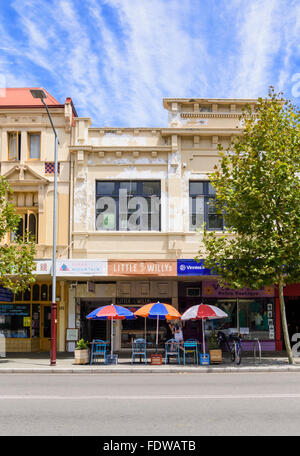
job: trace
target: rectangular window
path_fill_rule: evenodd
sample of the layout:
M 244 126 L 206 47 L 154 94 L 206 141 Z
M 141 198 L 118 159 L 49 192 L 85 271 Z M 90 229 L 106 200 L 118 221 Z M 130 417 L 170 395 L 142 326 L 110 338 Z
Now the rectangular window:
M 190 212 L 189 216 L 190 222 L 190 231 L 194 231 L 202 227 L 205 221 L 206 229 L 211 230 L 223 230 L 224 226 L 223 221 L 223 216 L 216 213 L 215 196 L 215 191 L 209 181 L 190 181 L 189 186 L 189 195 L 190 205 L 189 203 Z
M 30 133 L 28 134 L 29 152 L 29 159 L 40 159 L 40 133 Z
M 21 157 L 21 133 L 19 132 L 8 132 L 8 160 L 11 160 L 20 161 Z
M 14 304 L 0 304 L 0 331 L 8 338 L 30 338 L 30 304 L 22 304 L 18 305 Z
M 96 230 L 125 231 L 161 231 L 161 207 L 160 209 L 161 186 L 160 181 L 96 181 Z
M 263 298 L 257 298 L 255 299 L 239 299 L 238 304 L 236 299 L 205 299 L 205 303 L 215 305 L 228 314 L 228 318 L 222 320 L 212 320 L 207 323 L 207 329 L 221 330 L 225 332 L 227 335 L 236 333 L 239 326 L 244 339 L 251 339 L 258 338 L 261 340 L 271 340 L 275 338 L 275 322 L 273 310 L 274 305 L 271 299 Z

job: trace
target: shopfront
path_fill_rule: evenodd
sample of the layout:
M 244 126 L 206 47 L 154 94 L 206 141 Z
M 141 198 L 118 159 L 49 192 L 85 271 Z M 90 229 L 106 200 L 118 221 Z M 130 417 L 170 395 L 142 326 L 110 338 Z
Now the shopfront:
M 130 261 L 122 260 L 108 260 L 108 274 L 116 278 L 116 304 L 123 306 L 134 312 L 144 305 L 150 303 L 160 301 L 178 308 L 177 275 L 177 260 L 167 260 L 163 261 L 155 260 L 134 260 Z M 122 349 L 129 349 L 133 340 L 137 338 L 146 338 L 147 341 L 155 344 L 156 324 L 156 320 L 138 317 L 136 320 L 123 320 L 116 323 L 117 331 L 119 334 L 119 347 Z M 162 343 L 172 336 L 168 324 L 164 321 L 160 321 L 159 326 L 159 343 Z
M 239 330 L 242 335 L 244 340 L 244 348 L 247 349 L 247 340 L 253 340 L 257 337 L 260 341 L 264 351 L 272 351 L 276 350 L 275 335 L 276 328 L 275 307 L 275 290 L 273 286 L 266 286 L 258 290 L 253 290 L 248 288 L 236 289 L 224 288 L 219 285 L 217 281 L 202 281 L 202 298 L 204 303 L 215 305 L 225 311 L 230 316 L 227 319 L 208 322 L 207 329 L 214 329 L 221 330 L 228 334 Z M 249 348 L 253 347 L 249 341 Z
M 0 332 L 6 337 L 6 352 L 27 352 L 50 351 L 51 323 L 51 305 L 52 287 L 51 282 L 39 282 L 34 284 L 28 289 L 12 296 L 12 300 L 10 303 L 6 302 L 0 302 Z M 59 294 L 57 299 L 61 300 Z
M 250 341 L 257 337 L 261 342 L 263 350 L 276 350 L 276 341 L 278 332 L 277 328 L 278 322 L 275 299 L 275 287 L 271 286 L 267 286 L 259 290 L 254 290 L 247 288 L 236 290 L 228 288 L 222 288 L 208 269 L 204 268 L 204 261 L 197 262 L 193 260 L 178 260 L 178 275 L 183 279 L 179 283 L 179 310 L 182 314 L 189 307 L 195 304 L 203 303 L 215 305 L 225 311 L 229 316 L 227 319 L 208 321 L 206 325 L 206 330 L 214 329 L 223 331 L 228 334 L 240 331 L 243 336 L 245 349 L 250 348 L 254 345 Z M 197 322 L 186 322 L 184 329 L 184 334 L 185 338 L 194 337 L 198 339 L 202 337 L 201 330 L 201 326 Z
M 284 287 L 284 295 L 286 315 L 287 322 L 289 335 L 291 344 L 293 346 L 300 339 L 295 335 L 300 333 L 300 284 L 290 284 Z M 278 321 L 276 333 L 277 345 L 277 350 L 281 350 L 284 349 L 284 341 L 281 324 L 280 323 L 280 304 L 279 300 L 278 289 L 276 289 L 276 301 L 277 319 Z

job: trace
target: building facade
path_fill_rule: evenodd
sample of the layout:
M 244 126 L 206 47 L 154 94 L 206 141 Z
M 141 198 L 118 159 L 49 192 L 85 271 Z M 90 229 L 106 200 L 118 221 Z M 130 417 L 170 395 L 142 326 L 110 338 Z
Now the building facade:
M 34 235 L 36 243 L 36 283 L 23 293 L 14 296 L 12 303 L 0 302 L 0 329 L 6 336 L 6 352 L 31 351 L 50 351 L 50 341 L 51 303 L 52 297 L 51 270 L 53 218 L 54 156 L 54 134 L 50 124 L 46 110 L 40 100 L 32 97 L 29 88 L 10 88 L 1 90 L 0 105 L 0 149 L 1 175 L 7 179 L 13 191 L 13 202 L 21 220 L 16 234 L 25 238 L 29 233 Z M 59 136 L 58 158 L 59 162 L 58 175 L 58 199 L 57 256 L 66 259 L 69 255 L 69 198 L 70 168 L 69 147 L 72 141 L 74 119 L 77 115 L 71 99 L 67 99 L 63 105 L 45 91 L 47 95 L 46 101 Z M 65 281 L 58 278 L 57 290 L 58 312 L 57 350 L 65 351 L 65 330 L 67 318 L 67 304 L 68 292 Z M 4 242 L 12 243 L 15 234 L 10 232 Z
M 78 117 L 71 99 L 60 105 L 49 93 L 47 100 L 59 137 L 58 159 L 59 163 L 58 195 L 57 300 L 58 308 L 57 351 L 73 351 L 77 337 L 87 340 L 110 338 L 110 323 L 87 320 L 86 315 L 98 306 L 114 303 L 136 310 L 145 303 L 159 301 L 171 304 L 182 313 L 191 305 L 201 302 L 217 304 L 231 316 L 226 322 L 218 322 L 226 329 L 241 327 L 249 339 L 256 337 L 263 341 L 264 350 L 281 349 L 279 303 L 273 286 L 260 290 L 240 290 L 220 289 L 217 279 L 202 263 L 196 263 L 193 259 L 199 251 L 201 257 L 202 225 L 223 235 L 223 220 L 214 210 L 214 190 L 210 183 L 210 176 L 219 160 L 218 143 L 226 148 L 234 136 L 243 134 L 239 118 L 245 104 L 255 105 L 256 100 L 226 99 L 163 99 L 163 105 L 168 114 L 168 126 L 164 128 L 131 128 L 91 127 L 91 119 Z M 7 338 L 7 351 L 49 351 L 50 345 L 51 265 L 52 238 L 54 137 L 45 110 L 39 100 L 32 99 L 29 89 L 7 89 L 7 100 L 0 99 L 1 174 L 7 177 L 13 189 L 17 211 L 22 217 L 21 233 L 35 230 L 37 242 L 37 282 L 27 292 L 15 297 L 9 309 L 4 302 L 0 303 L 0 329 L 5 331 Z M 118 321 L 114 323 L 114 347 L 118 350 L 130 348 L 132 339 L 147 334 L 147 341 L 154 341 L 155 323 L 138 318 L 134 321 Z M 201 338 L 199 323 L 185 322 L 184 336 Z M 168 326 L 162 322 L 160 326 L 160 342 L 170 336 Z
M 218 161 L 218 143 L 226 147 L 233 137 L 243 133 L 239 117 L 246 103 L 255 105 L 256 100 L 221 99 L 164 99 L 163 104 L 168 113 L 168 128 L 92 128 L 90 118 L 76 118 L 74 141 L 70 148 L 71 156 L 71 220 L 70 231 L 72 260 L 104 261 L 105 271 L 101 277 L 80 275 L 74 278 L 69 297 L 69 326 L 79 328 L 82 338 L 109 337 L 109 324 L 87 321 L 84 316 L 94 308 L 112 302 L 135 310 L 143 304 L 159 300 L 173 305 L 182 312 L 190 305 L 203 301 L 217 304 L 226 308 L 231 317 L 227 325 L 236 328 L 238 317 L 242 326 L 248 329 L 249 337 L 258 337 L 265 340 L 264 349 L 275 349 L 275 332 L 274 328 L 275 296 L 273 287 L 257 292 L 253 290 L 243 290 L 240 297 L 234 290 L 224 295 L 210 292 L 218 287 L 216 278 L 192 260 L 201 248 L 202 226 L 204 221 L 208 229 L 216 230 L 223 234 L 223 220 L 214 210 L 214 191 L 208 179 Z M 145 323 L 148 341 L 154 338 L 155 329 L 151 321 L 115 322 L 115 347 L 119 349 L 130 347 L 131 339 L 145 334 Z M 186 323 L 184 330 L 186 337 L 199 337 L 200 324 Z M 167 338 L 168 330 L 166 325 L 160 324 L 160 340 Z M 89 282 L 93 283 L 93 291 L 89 291 Z M 67 348 L 74 349 L 71 342 Z

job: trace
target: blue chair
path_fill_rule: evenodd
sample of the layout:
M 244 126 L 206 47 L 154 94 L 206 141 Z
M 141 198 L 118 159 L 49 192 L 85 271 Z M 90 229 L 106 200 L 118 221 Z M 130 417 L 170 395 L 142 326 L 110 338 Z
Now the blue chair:
M 179 365 L 180 363 L 180 343 L 174 339 L 169 339 L 165 344 L 165 363 L 166 365 L 169 361 L 169 357 L 177 357 L 177 361 Z
M 107 351 L 108 345 L 105 341 L 98 339 L 94 339 L 93 341 L 90 361 L 90 365 L 94 363 L 97 363 L 102 356 L 104 360 L 104 364 L 106 364 Z
M 135 361 L 135 356 L 139 356 L 140 358 L 140 363 L 143 357 L 145 364 L 147 364 L 147 352 L 146 348 L 147 344 L 145 339 L 139 338 L 140 339 L 135 339 L 132 343 L 132 354 L 131 363 L 133 364 Z
M 198 354 L 198 341 L 195 339 L 190 339 L 186 341 L 185 340 L 183 347 L 183 358 L 184 366 L 186 363 L 186 354 L 187 356 L 187 357 L 191 357 L 191 355 L 193 355 L 194 363 L 197 363 L 197 365 L 199 361 Z

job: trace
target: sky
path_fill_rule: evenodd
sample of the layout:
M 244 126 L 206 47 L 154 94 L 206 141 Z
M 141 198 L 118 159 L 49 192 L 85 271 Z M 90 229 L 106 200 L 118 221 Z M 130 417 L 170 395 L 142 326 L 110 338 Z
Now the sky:
M 70 96 L 80 117 L 91 117 L 92 126 L 131 127 L 163 127 L 167 125 L 167 113 L 163 107 L 162 101 L 164 97 L 189 98 L 253 98 L 267 95 L 269 86 L 273 85 L 276 91 L 283 91 L 284 95 L 300 106 L 300 0 L 0 0 L 0 87 L 43 87 L 62 103 Z

